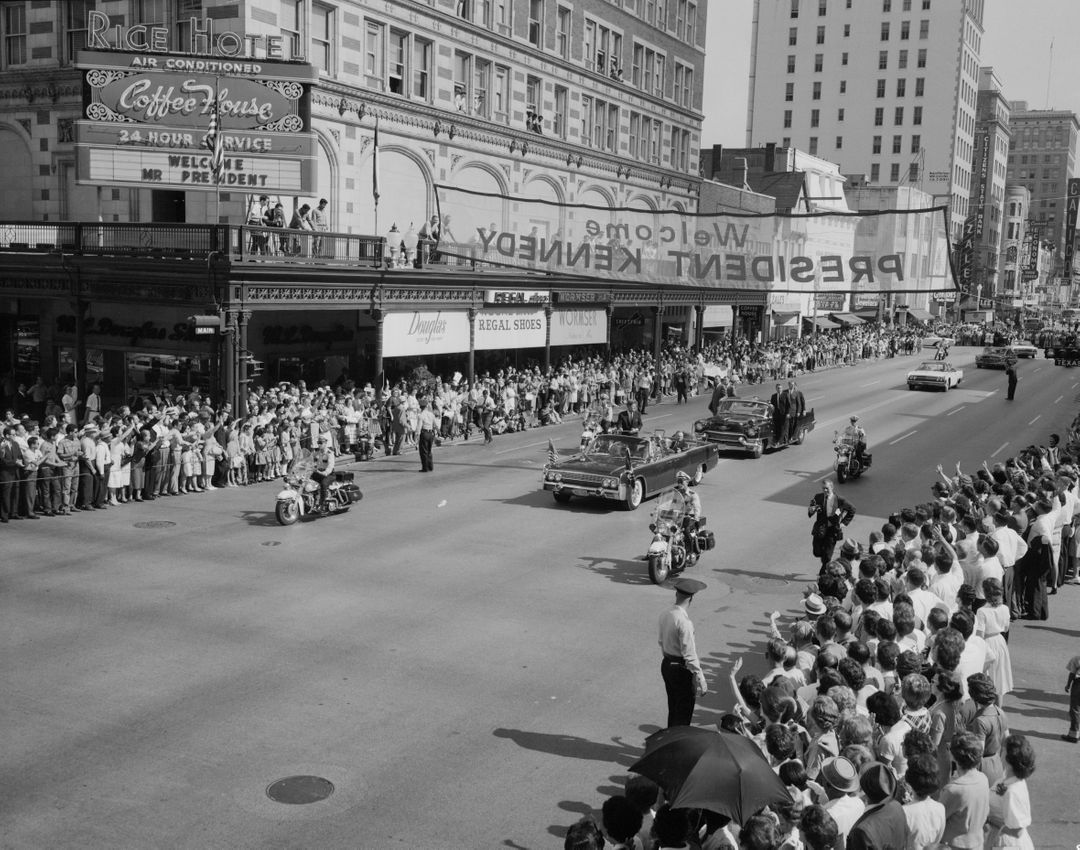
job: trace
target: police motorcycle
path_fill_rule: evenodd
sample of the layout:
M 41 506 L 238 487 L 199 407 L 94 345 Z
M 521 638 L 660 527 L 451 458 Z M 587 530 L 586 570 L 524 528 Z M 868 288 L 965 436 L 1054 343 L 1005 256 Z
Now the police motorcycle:
M 704 517 L 695 519 L 685 514 L 683 498 L 673 489 L 662 492 L 658 497 L 649 528 L 654 534 L 646 555 L 650 579 L 659 585 L 696 563 L 700 555 L 687 551 L 683 527 L 689 523 L 688 531 L 696 536 L 699 551 L 706 551 L 715 548 L 714 532 L 702 530 L 706 522 Z
M 857 478 L 867 470 L 872 465 L 872 455 L 864 450 L 862 454 L 861 463 L 857 454 L 855 438 L 848 435 L 844 435 L 834 432 L 834 450 L 836 455 L 833 466 L 839 483 L 843 483 L 847 480 Z
M 311 478 L 314 465 L 309 452 L 305 452 L 303 456 L 283 478 L 284 487 L 276 496 L 275 518 L 282 526 L 289 526 L 297 522 L 302 516 L 320 514 L 320 484 Z M 334 479 L 329 485 L 325 507 L 327 515 L 347 512 L 352 505 L 363 498 L 359 488 L 353 481 L 354 473 L 334 470 Z

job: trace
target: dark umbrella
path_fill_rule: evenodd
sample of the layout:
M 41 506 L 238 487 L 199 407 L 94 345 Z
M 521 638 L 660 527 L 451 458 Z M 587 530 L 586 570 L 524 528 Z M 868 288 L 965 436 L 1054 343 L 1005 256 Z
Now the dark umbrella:
M 790 795 L 785 785 L 774 772 L 758 747 L 750 740 L 740 735 L 686 726 L 662 730 L 647 738 L 645 755 L 628 769 L 649 778 L 662 788 L 672 808 L 699 808 L 725 815 L 741 825 L 764 806 L 789 799 Z

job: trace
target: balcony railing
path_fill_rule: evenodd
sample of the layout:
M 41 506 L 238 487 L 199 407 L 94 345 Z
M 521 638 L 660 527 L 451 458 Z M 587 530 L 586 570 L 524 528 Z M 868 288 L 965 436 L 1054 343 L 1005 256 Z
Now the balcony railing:
M 383 264 L 385 237 L 378 236 L 225 225 L 201 224 L 67 222 L 55 223 L 28 222 L 2 222 L 0 226 L 0 253 L 58 253 L 76 255 L 206 260 L 215 253 L 229 255 L 233 261 L 311 262 L 355 266 L 378 267 Z

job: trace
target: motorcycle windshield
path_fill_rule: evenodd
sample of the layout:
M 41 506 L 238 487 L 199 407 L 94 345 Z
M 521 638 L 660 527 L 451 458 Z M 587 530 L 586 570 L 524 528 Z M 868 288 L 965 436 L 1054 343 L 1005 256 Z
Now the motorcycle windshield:
M 297 457 L 292 469 L 291 474 L 299 478 L 304 478 L 309 477 L 314 470 L 314 463 L 311 451 L 306 449 L 300 452 Z
M 654 510 L 653 517 L 654 523 L 662 521 L 671 522 L 678 522 L 683 512 L 683 499 L 677 491 L 670 489 L 662 492 L 657 499 Z

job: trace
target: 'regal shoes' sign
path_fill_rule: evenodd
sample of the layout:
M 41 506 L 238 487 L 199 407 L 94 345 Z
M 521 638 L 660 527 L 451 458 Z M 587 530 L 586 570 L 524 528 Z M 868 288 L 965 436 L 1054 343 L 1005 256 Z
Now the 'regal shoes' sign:
M 534 310 L 490 310 L 486 309 L 477 312 L 474 342 L 475 350 L 489 350 L 543 347 L 546 342 L 547 323 L 544 309 Z

